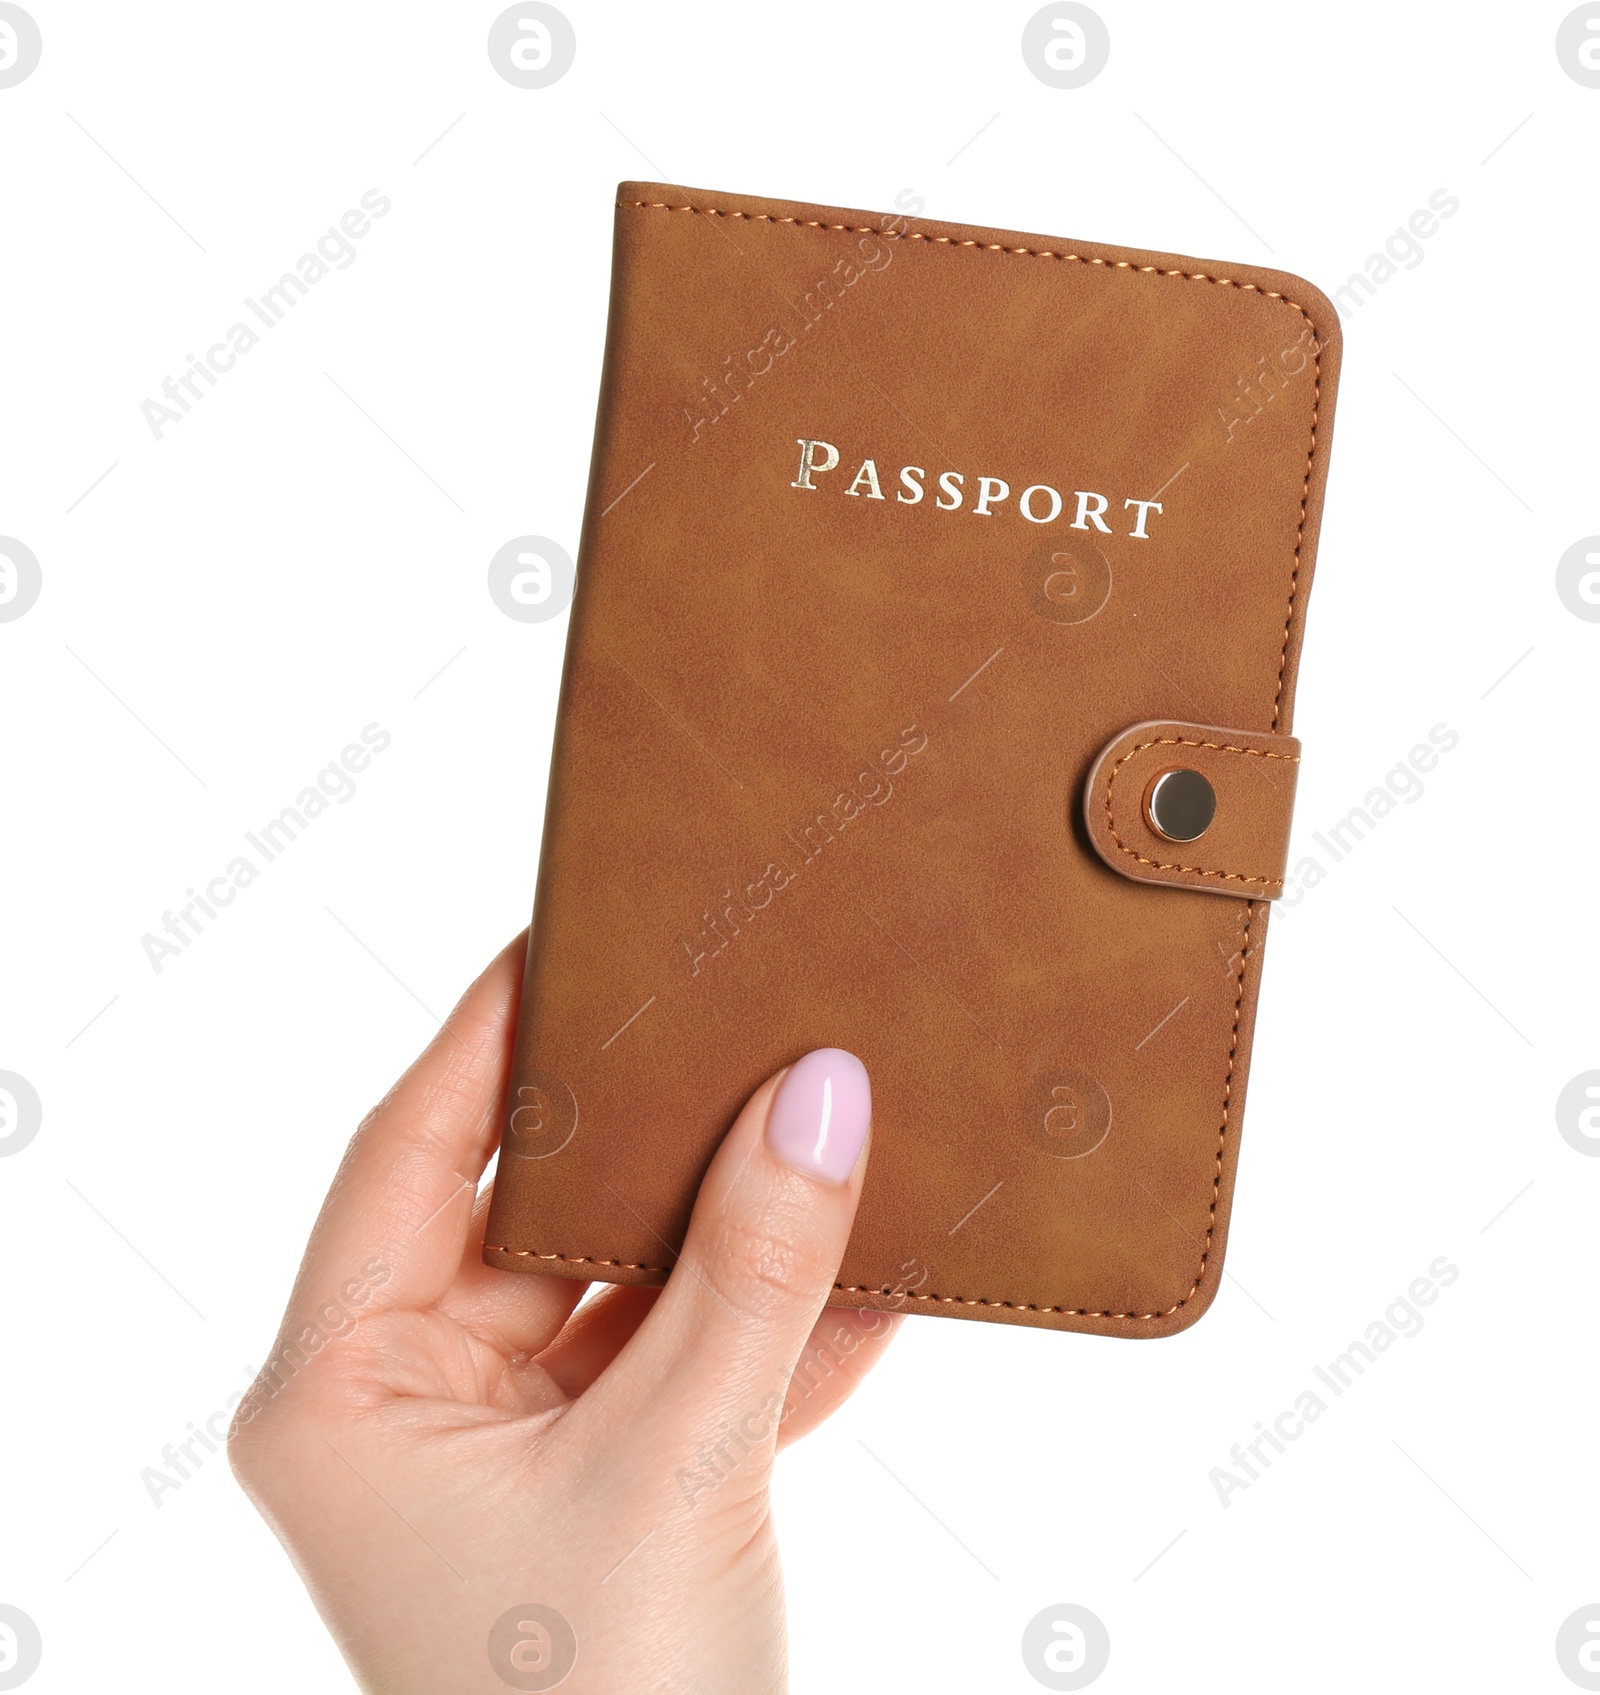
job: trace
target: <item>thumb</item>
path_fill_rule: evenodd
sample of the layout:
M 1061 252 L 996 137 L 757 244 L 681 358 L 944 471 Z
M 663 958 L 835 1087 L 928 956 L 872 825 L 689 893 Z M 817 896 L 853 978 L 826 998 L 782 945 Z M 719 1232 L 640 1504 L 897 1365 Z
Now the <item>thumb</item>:
M 757 1090 L 725 1139 L 702 1182 L 681 1255 L 651 1313 L 584 1401 L 621 1399 L 624 1406 L 650 1405 L 655 1440 L 696 1442 L 742 1418 L 746 1439 L 764 1446 L 774 1437 L 792 1373 L 835 1280 L 859 1202 L 871 1113 L 870 1083 L 863 1062 L 843 1049 L 825 1048 L 809 1053 Z

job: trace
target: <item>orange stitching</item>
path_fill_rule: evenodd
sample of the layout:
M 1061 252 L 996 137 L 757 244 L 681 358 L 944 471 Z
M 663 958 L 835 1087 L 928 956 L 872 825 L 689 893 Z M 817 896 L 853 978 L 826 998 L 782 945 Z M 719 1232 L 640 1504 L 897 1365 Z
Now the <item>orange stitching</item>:
M 1181 1307 L 1198 1286 L 1199 1278 L 1184 1299 L 1162 1312 L 1126 1313 L 1104 1310 L 1078 1309 L 982 1298 L 970 1298 L 900 1290 L 899 1297 L 933 1301 L 937 1303 L 1006 1308 L 1012 1310 L 1075 1316 L 1123 1319 L 1153 1319 L 1165 1316 Z M 574 1263 L 594 1264 L 670 1275 L 669 1268 L 585 1256 L 512 1249 L 485 1244 L 485 1251 L 519 1257 L 530 1257 Z M 865 1285 L 845 1285 L 836 1281 L 832 1288 L 843 1293 L 882 1295 L 885 1288 Z
M 1188 866 L 1149 859 L 1124 843 L 1115 826 L 1112 811 L 1112 789 L 1121 766 L 1140 752 L 1152 746 L 1164 745 L 1187 746 L 1300 763 L 1300 756 L 1176 737 L 1152 739 L 1138 744 L 1115 762 L 1107 778 L 1105 805 L 1108 829 L 1118 848 L 1144 866 L 1273 887 L 1283 887 L 1283 879 L 1274 879 Z
M 926 233 L 886 231 L 870 226 L 855 226 L 774 215 L 660 202 L 616 202 L 618 208 L 657 209 L 733 218 L 748 221 L 763 221 L 849 233 L 869 233 L 889 240 L 924 241 L 942 245 L 1083 263 L 1109 269 L 1205 281 L 1280 300 L 1300 313 L 1315 332 L 1315 325 L 1303 308 L 1283 293 L 1232 278 L 1153 266 L 1138 266 L 1127 260 L 1116 261 L 1074 253 L 931 235 Z
M 484 1251 L 506 1254 L 510 1256 L 559 1260 L 569 1263 L 586 1263 L 622 1269 L 639 1270 L 667 1274 L 668 1268 L 650 1266 L 640 1263 L 601 1258 L 593 1256 L 573 1256 L 557 1253 L 545 1253 L 534 1250 L 520 1250 L 485 1244 Z
M 1276 730 L 1279 722 L 1287 663 L 1287 653 L 1295 610 L 1304 530 L 1308 512 L 1309 490 L 1316 447 L 1320 405 L 1320 339 L 1314 322 L 1302 309 L 1297 308 L 1311 329 L 1316 351 L 1313 355 L 1314 376 L 1309 440 L 1298 515 L 1283 638 L 1270 729 Z
M 653 209 L 732 217 L 748 221 L 763 221 L 852 233 L 870 233 L 885 239 L 924 240 L 943 245 L 1084 263 L 1132 273 L 1163 275 L 1207 282 L 1282 301 L 1296 311 L 1311 329 L 1317 351 L 1313 353 L 1314 376 L 1312 413 L 1290 579 L 1284 631 L 1270 728 L 1276 730 L 1280 718 L 1288 649 L 1298 591 L 1300 560 L 1309 500 L 1309 487 L 1314 463 L 1320 407 L 1320 339 L 1315 322 L 1301 305 L 1282 293 L 1230 278 L 1152 266 L 1137 266 L 1128 261 L 1114 261 L 1077 254 L 977 242 L 915 232 L 883 232 L 871 226 L 853 226 L 779 216 L 666 203 L 665 202 L 617 202 L 618 208 Z M 916 1299 L 930 1299 L 945 1303 L 1007 1307 L 1015 1310 L 1128 1320 L 1168 1316 L 1185 1306 L 1199 1288 L 1208 1264 L 1220 1195 L 1220 1183 L 1242 1009 L 1245 971 L 1249 953 L 1248 935 L 1254 914 L 1250 900 L 1245 901 L 1244 947 L 1240 954 L 1237 997 L 1224 1085 L 1221 1121 L 1205 1247 L 1197 1274 L 1187 1293 L 1171 1307 L 1155 1314 L 1097 1312 L 1031 1304 L 906 1293 Z M 570 1260 L 575 1263 L 609 1264 L 667 1274 L 666 1268 L 628 1266 L 623 1262 L 596 1260 L 586 1256 L 553 1255 L 529 1256 Z M 1234 874 L 1205 872 L 1195 868 L 1197 873 L 1271 885 L 1282 880 L 1246 878 Z M 836 1282 L 834 1288 L 845 1293 L 874 1293 L 863 1286 L 846 1286 Z M 525 1255 L 528 1251 L 501 1249 L 496 1251 Z M 1139 858 L 1135 852 L 1117 840 L 1119 847 Z M 1295 756 L 1273 754 L 1263 756 L 1291 759 Z M 1224 749 L 1248 753 L 1256 750 Z

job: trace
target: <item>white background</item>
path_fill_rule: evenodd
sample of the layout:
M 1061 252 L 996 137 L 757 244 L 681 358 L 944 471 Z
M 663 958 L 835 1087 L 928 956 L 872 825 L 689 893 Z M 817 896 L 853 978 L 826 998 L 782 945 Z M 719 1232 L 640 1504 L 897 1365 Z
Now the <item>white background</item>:
M 1562 74 L 1554 41 L 1565 8 L 1100 4 L 1113 44 L 1105 73 L 1070 93 L 1030 76 L 1018 47 L 1031 6 L 570 6 L 578 59 L 555 87 L 523 92 L 495 75 L 484 45 L 497 5 L 64 6 L 28 0 L 45 40 L 40 68 L 0 97 L 5 245 L 0 527 L 39 555 L 44 592 L 0 637 L 7 864 L 0 1066 L 28 1077 L 45 1104 L 38 1138 L 0 1165 L 7 1396 L 0 1594 L 45 1633 L 37 1690 L 345 1688 L 349 1682 L 289 1564 L 216 1458 L 156 1509 L 139 1477 L 255 1371 L 342 1143 L 468 980 L 527 917 L 565 622 L 515 624 L 485 592 L 490 555 L 519 533 L 577 543 L 605 315 L 614 184 L 630 177 L 872 208 L 914 189 L 933 217 L 1285 267 L 1332 291 L 1440 188 L 1461 208 L 1348 322 L 1332 473 L 1294 728 L 1306 743 L 1294 858 L 1442 721 L 1461 737 L 1426 785 L 1272 926 L 1226 1284 L 1198 1329 L 1143 1344 L 919 1318 L 857 1401 L 783 1462 L 777 1494 L 799 1690 L 1031 1690 L 1020 1633 L 1051 1602 L 1091 1607 L 1112 1633 L 1104 1690 L 1565 1690 L 1554 1632 L 1600 1590 L 1594 1555 L 1594 1215 L 1600 1168 L 1557 1135 L 1556 1094 L 1600 1058 L 1594 970 L 1595 680 L 1600 634 L 1556 597 L 1557 557 L 1600 526 L 1596 466 L 1593 173 L 1600 95 Z M 158 442 L 139 408 L 371 188 L 394 203 L 338 270 Z M 393 746 L 179 958 L 155 974 L 139 942 L 374 720 Z M 1427 1316 L 1251 1487 L 1222 1506 L 1208 1476 L 1441 1254 L 1461 1271 Z

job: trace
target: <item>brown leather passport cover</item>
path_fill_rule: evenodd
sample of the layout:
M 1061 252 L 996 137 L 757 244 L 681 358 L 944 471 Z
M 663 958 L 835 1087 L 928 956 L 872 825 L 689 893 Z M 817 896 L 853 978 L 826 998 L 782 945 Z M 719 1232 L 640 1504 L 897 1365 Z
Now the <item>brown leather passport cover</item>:
M 1268 910 L 1280 891 L 1300 746 L 1288 732 L 1325 477 L 1339 350 L 1338 320 L 1323 294 L 1284 272 L 913 219 L 632 182 L 619 189 L 609 327 L 512 1083 L 484 1257 L 503 1268 L 644 1285 L 666 1279 L 711 1152 L 756 1084 L 813 1047 L 857 1052 L 873 1079 L 874 1135 L 864 1195 L 834 1301 L 1140 1338 L 1192 1324 L 1216 1293 L 1229 1219 Z M 1211 827 L 1185 844 L 1152 828 L 1150 788 L 1172 769 L 1198 770 L 1216 794 Z

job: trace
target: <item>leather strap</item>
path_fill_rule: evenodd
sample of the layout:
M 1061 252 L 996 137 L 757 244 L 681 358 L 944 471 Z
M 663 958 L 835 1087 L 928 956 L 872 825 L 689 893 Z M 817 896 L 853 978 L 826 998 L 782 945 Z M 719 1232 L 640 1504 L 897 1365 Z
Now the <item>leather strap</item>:
M 1274 899 L 1282 894 L 1301 743 L 1295 737 L 1164 721 L 1147 721 L 1129 727 L 1105 746 L 1091 767 L 1084 794 L 1084 817 L 1090 840 L 1109 867 L 1134 880 L 1252 899 Z M 1146 811 L 1148 793 L 1161 774 L 1178 769 L 1196 770 L 1209 781 L 1216 795 L 1215 817 L 1201 836 L 1190 842 L 1170 841 L 1154 828 Z

